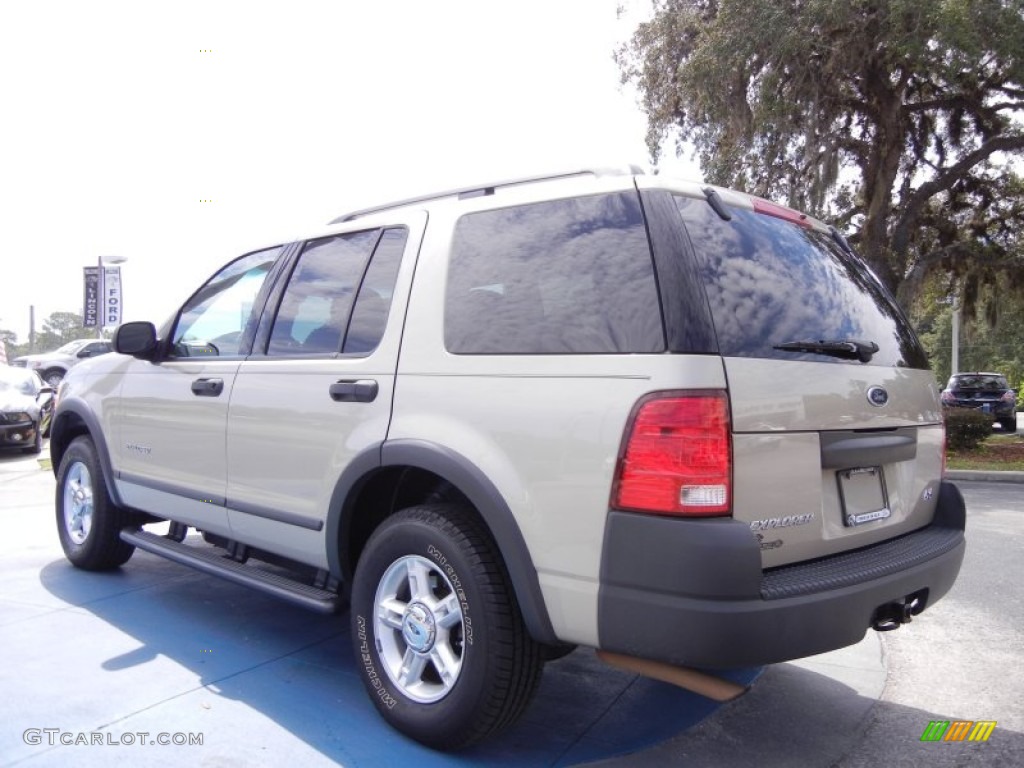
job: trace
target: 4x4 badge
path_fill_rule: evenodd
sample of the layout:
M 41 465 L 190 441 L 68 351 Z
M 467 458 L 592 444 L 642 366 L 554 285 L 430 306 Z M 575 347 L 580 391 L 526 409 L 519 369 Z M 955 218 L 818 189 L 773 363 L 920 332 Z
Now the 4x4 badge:
M 867 398 L 870 404 L 877 407 L 881 407 L 887 404 L 889 397 L 888 392 L 883 388 L 879 386 L 872 386 L 867 393 Z

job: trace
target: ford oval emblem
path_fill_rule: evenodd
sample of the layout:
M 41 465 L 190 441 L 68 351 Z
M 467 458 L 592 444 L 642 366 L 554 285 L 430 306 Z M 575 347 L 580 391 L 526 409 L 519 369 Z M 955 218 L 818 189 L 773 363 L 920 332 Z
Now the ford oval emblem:
M 877 386 L 872 386 L 867 393 L 867 398 L 870 404 L 877 407 L 881 407 L 887 404 L 889 397 L 888 393 L 884 388 Z

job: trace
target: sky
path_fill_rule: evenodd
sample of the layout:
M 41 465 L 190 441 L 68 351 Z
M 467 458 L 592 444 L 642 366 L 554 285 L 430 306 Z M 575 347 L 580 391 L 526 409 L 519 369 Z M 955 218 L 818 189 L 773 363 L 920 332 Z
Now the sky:
M 633 91 L 622 86 L 612 54 L 650 10 L 647 0 L 461 0 L 348 2 L 344 0 L 127 2 L 58 0 L 45 3 L 4 3 L 0 15 L 0 226 L 7 247 L 0 261 L 0 326 L 28 341 L 30 305 L 35 307 L 36 331 L 52 311 L 82 312 L 82 268 L 104 257 L 123 257 L 124 320 L 164 321 L 222 263 L 255 248 L 307 236 L 346 210 L 465 185 L 580 167 L 651 163 L 644 141 L 646 122 Z M 695 163 L 666 149 L 659 171 L 691 179 L 701 178 Z

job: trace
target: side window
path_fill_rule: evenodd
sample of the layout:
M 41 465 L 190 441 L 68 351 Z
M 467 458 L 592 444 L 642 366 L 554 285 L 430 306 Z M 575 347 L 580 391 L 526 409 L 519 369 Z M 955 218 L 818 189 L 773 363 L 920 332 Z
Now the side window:
M 323 238 L 307 242 L 286 288 L 271 333 L 267 353 L 271 355 L 318 354 L 335 354 L 341 350 L 343 337 L 354 301 L 371 254 L 380 236 L 380 229 Z
M 620 193 L 548 202 L 469 214 L 458 221 L 453 240 L 445 303 L 445 345 L 450 352 L 465 354 L 593 354 L 661 352 L 665 345 L 653 263 L 637 195 Z
M 343 352 L 368 354 L 376 349 L 382 338 L 388 318 L 398 271 L 408 236 L 407 229 L 389 229 L 384 232 L 361 285 L 345 337 Z
M 272 266 L 283 251 L 283 247 L 277 247 L 244 256 L 230 263 L 216 274 L 198 291 L 192 296 L 182 309 L 174 331 L 172 354 L 177 357 L 220 356 L 239 356 L 243 334 L 254 320 L 253 307 L 257 296 Z

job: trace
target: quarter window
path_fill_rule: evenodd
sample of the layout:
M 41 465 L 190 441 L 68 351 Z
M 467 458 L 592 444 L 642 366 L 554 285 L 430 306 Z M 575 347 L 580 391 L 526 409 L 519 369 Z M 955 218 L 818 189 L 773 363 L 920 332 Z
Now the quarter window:
M 651 255 L 639 203 L 635 194 L 619 193 L 512 207 L 465 215 L 456 225 L 448 274 L 445 313 L 445 345 L 450 352 L 465 354 L 593 354 L 659 352 L 666 349 Z

